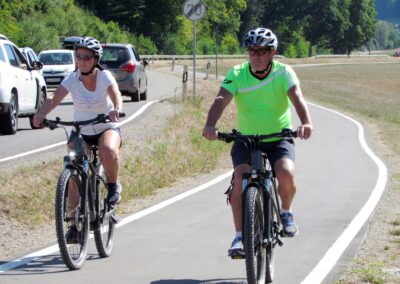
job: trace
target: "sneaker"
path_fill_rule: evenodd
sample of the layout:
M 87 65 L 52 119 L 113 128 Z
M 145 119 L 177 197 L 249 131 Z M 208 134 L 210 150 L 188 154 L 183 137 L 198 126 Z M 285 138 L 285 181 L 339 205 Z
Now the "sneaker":
M 118 181 L 118 183 L 108 184 L 108 188 L 107 203 L 110 205 L 114 205 L 119 203 L 121 199 L 122 186 Z
M 245 256 L 245 254 L 242 239 L 241 237 L 238 237 L 233 240 L 230 248 L 228 251 L 228 256 L 234 258 L 241 258 Z
M 291 212 L 280 213 L 282 214 L 280 216 L 282 221 L 283 227 L 283 236 L 288 237 L 293 237 L 297 235 L 298 235 L 298 229 L 296 225 L 293 220 L 293 216 Z
M 80 233 L 75 225 L 70 225 L 68 229 L 66 235 L 66 240 L 67 244 L 77 244 L 79 243 Z

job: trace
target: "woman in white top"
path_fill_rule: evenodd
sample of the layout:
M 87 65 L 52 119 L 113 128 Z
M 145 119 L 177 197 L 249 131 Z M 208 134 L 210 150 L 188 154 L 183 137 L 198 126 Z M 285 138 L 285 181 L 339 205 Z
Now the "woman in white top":
M 121 145 L 120 129 L 114 124 L 119 120 L 119 114 L 122 108 L 122 97 L 115 79 L 109 71 L 103 69 L 99 64 L 103 49 L 100 44 L 96 39 L 89 37 L 83 37 L 78 44 L 75 45 L 75 53 L 77 65 L 77 70 L 64 79 L 52 98 L 48 98 L 34 117 L 33 124 L 38 127 L 42 124 L 44 118 L 65 98 L 67 94 L 71 94 L 73 100 L 74 112 L 74 121 L 81 121 L 95 118 L 99 114 L 105 114 L 110 116 L 111 123 L 99 124 L 82 128 L 82 135 L 84 140 L 92 144 L 97 144 L 99 148 L 99 155 L 108 179 L 108 204 L 113 205 L 120 202 L 122 189 L 118 180 L 119 170 L 119 149 Z

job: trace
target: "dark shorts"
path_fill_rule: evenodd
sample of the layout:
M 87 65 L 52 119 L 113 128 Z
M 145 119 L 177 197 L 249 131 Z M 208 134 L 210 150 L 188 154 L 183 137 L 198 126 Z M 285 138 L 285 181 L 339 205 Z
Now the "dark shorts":
M 83 139 L 87 144 L 94 145 L 98 145 L 99 138 L 100 138 L 103 133 L 109 130 L 111 130 L 116 131 L 119 135 L 121 139 L 121 144 L 122 146 L 122 141 L 120 129 L 121 128 L 117 127 L 115 128 L 111 128 L 104 131 L 98 134 L 94 135 L 82 135 Z M 72 131 L 70 136 L 68 142 L 69 143 L 73 141 L 76 134 L 76 132 L 74 131 Z
M 265 142 L 261 143 L 261 150 L 266 153 L 269 161 L 272 166 L 274 165 L 276 161 L 282 158 L 287 158 L 295 162 L 295 154 L 294 143 L 293 139 L 282 139 L 284 140 L 273 142 Z M 231 149 L 231 153 L 233 165 L 235 167 L 241 164 L 250 164 L 250 153 L 248 148 L 246 144 L 242 142 L 235 142 Z

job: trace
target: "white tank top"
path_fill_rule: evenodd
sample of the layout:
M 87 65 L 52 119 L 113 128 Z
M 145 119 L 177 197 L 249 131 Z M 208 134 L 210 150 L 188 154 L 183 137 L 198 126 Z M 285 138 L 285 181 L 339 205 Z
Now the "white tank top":
M 114 83 L 116 83 L 115 79 L 108 70 L 98 70 L 96 76 L 96 91 L 88 91 L 80 79 L 80 72 L 78 71 L 73 72 L 62 81 L 61 85 L 67 89 L 71 95 L 73 101 L 74 111 L 74 121 L 82 121 L 95 118 L 99 114 L 103 114 L 108 115 L 111 110 L 113 110 L 114 106 L 107 91 L 107 88 Z M 101 133 L 110 128 L 116 128 L 116 123 L 105 123 L 107 124 L 99 123 L 101 124 L 90 125 L 83 127 L 81 133 L 85 135 L 95 135 Z

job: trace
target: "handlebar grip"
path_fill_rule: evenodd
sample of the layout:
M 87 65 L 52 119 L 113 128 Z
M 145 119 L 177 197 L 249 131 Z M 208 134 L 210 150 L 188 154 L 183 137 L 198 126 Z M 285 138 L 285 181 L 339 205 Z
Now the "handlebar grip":
M 121 117 L 126 117 L 126 113 L 124 112 L 120 112 L 119 115 L 119 117 L 123 118 Z

